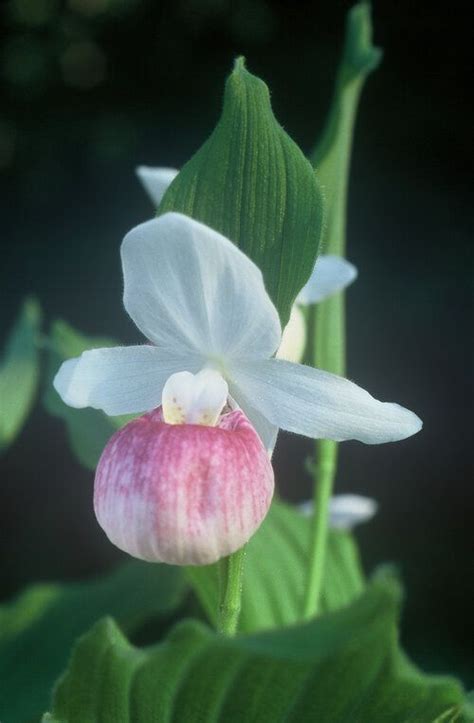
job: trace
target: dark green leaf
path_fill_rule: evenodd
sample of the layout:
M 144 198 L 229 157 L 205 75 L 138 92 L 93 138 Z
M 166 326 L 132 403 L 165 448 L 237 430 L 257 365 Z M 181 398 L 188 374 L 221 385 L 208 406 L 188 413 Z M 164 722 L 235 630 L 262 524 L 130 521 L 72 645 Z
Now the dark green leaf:
M 33 404 L 36 394 L 39 376 L 39 362 L 38 337 L 41 318 L 41 311 L 38 302 L 33 299 L 27 299 L 8 339 L 0 366 L 0 452 L 10 445 L 20 431 Z
M 275 500 L 263 524 L 247 545 L 245 558 L 241 615 L 238 630 L 246 632 L 292 624 L 301 619 L 303 604 L 303 595 L 306 581 L 307 555 L 309 540 L 309 520 L 295 509 Z M 350 533 L 339 531 L 330 531 L 328 555 L 323 591 L 322 609 L 326 611 L 333 610 L 349 603 L 363 591 L 364 583 L 357 548 Z M 187 567 L 186 574 L 209 618 L 215 626 L 217 621 L 218 577 L 218 565 Z
M 455 680 L 423 676 L 400 653 L 396 644 L 399 589 L 393 580 L 379 579 L 353 605 L 306 624 L 277 631 L 227 638 L 214 634 L 200 623 L 189 621 L 179 624 L 162 644 L 146 651 L 132 647 L 110 619 L 98 623 L 77 645 L 68 669 L 55 691 L 51 721 L 73 723 L 166 723 L 192 723 L 216 721 L 235 723 L 254 721 L 261 723 L 302 723 L 318 721 L 327 723 L 428 723 L 444 715 L 461 716 L 463 693 Z
M 89 408 L 85 409 L 75 409 L 65 404 L 58 395 L 52 384 L 54 376 L 64 360 L 80 355 L 83 351 L 95 348 L 115 346 L 116 342 L 106 338 L 89 338 L 78 332 L 65 322 L 57 321 L 52 325 L 49 340 L 49 356 L 47 382 L 44 397 L 44 403 L 46 408 L 50 413 L 63 419 L 66 424 L 72 449 L 81 464 L 90 469 L 94 470 L 97 465 L 100 455 L 111 435 L 136 415 L 110 417 L 106 415 L 101 411 Z
M 47 706 L 53 684 L 66 665 L 73 641 L 104 615 L 113 615 L 124 630 L 132 631 L 150 617 L 169 613 L 179 602 L 184 591 L 183 576 L 178 568 L 134 561 L 125 564 L 107 577 L 82 583 L 36 585 L 29 589 L 13 602 L 0 607 L 0 720 L 5 723 L 20 723 L 35 715 L 39 717 Z
M 300 150 L 276 121 L 271 108 L 269 91 L 265 83 L 245 70 L 243 59 L 238 59 L 226 85 L 222 115 L 212 135 L 184 167 L 165 194 L 158 212 L 178 211 L 201 221 L 222 233 L 242 249 L 262 270 L 267 290 L 279 312 L 283 327 L 287 322 L 294 299 L 309 277 L 317 256 L 322 225 L 322 197 L 311 166 Z

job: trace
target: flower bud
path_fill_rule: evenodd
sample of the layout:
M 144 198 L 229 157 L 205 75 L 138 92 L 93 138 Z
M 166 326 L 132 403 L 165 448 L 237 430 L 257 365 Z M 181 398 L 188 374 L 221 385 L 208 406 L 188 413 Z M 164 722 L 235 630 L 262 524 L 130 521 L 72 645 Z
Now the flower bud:
M 100 459 L 95 478 L 94 506 L 97 519 L 109 538 L 117 547 L 140 559 L 182 565 L 202 565 L 212 563 L 242 547 L 259 527 L 269 508 L 274 488 L 273 470 L 260 438 L 242 411 L 236 410 L 220 416 L 215 426 L 192 423 L 166 423 L 161 407 L 127 424 L 110 439 Z
M 277 358 L 298 363 L 302 361 L 306 345 L 306 322 L 302 311 L 297 304 L 293 304 L 290 318 L 283 332 L 281 342 L 276 355 Z

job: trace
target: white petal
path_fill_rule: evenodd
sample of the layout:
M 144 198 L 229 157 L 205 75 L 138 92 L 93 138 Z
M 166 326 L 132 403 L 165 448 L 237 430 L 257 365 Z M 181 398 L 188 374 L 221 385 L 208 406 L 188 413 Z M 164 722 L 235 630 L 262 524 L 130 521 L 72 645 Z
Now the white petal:
M 194 375 L 186 371 L 173 374 L 165 383 L 162 395 L 162 408 L 164 421 L 169 424 L 194 424 L 208 426 L 215 426 L 226 403 L 228 395 L 228 386 L 220 373 L 212 369 L 204 369 Z
M 377 511 L 378 507 L 376 500 L 364 496 L 352 494 L 342 494 L 333 496 L 330 500 L 329 506 L 330 522 L 332 528 L 346 530 L 351 530 L 357 525 L 368 521 L 374 517 Z
M 278 314 L 265 290 L 262 275 L 257 266 L 226 238 L 203 224 L 181 214 L 169 213 L 134 228 L 125 238 L 121 250 L 125 285 L 124 298 L 125 308 L 142 332 L 160 347 L 179 353 L 198 352 L 214 360 L 244 356 L 252 358 L 265 357 L 273 354 L 280 342 L 281 332 Z
M 352 530 L 355 526 L 368 521 L 373 518 L 377 511 L 378 505 L 374 499 L 354 494 L 342 494 L 331 497 L 329 504 L 329 524 L 333 529 L 348 530 Z M 302 515 L 306 517 L 311 517 L 314 512 L 314 504 L 313 500 L 306 500 L 297 506 Z
M 241 408 L 259 435 L 265 448 L 266 448 L 270 456 L 272 455 L 276 444 L 279 427 L 273 424 L 249 403 L 247 398 L 240 388 L 233 384 L 230 389 L 231 395 L 231 400 L 235 400 L 237 406 Z
M 372 444 L 401 440 L 414 434 L 422 428 L 421 420 L 412 412 L 396 404 L 379 402 L 366 391 L 344 378 L 313 368 L 276 359 L 261 361 L 238 362 L 230 370 L 231 380 L 242 390 L 249 402 L 271 422 L 286 430 L 314 438 L 324 438 L 340 441 L 353 439 Z
M 53 383 L 55 388 L 65 403 L 76 408 L 90 407 L 101 409 L 110 416 L 148 411 L 160 405 L 163 387 L 169 376 L 177 371 L 185 370 L 195 372 L 202 366 L 202 361 L 196 358 L 171 356 L 151 345 L 97 349 L 83 352 L 81 356 L 64 362 L 57 373 Z
M 162 167 L 157 168 L 145 166 L 140 166 L 136 168 L 136 173 L 144 188 L 154 205 L 158 207 L 164 194 L 171 183 L 178 174 L 178 170 L 172 168 Z
M 299 363 L 302 360 L 306 344 L 306 322 L 303 313 L 298 305 L 294 304 L 291 313 L 290 318 L 283 332 L 281 342 L 276 355 L 277 358 Z
M 310 278 L 297 297 L 296 303 L 306 305 L 317 303 L 344 289 L 356 279 L 358 273 L 355 266 L 343 258 L 332 255 L 321 255 L 317 260 Z

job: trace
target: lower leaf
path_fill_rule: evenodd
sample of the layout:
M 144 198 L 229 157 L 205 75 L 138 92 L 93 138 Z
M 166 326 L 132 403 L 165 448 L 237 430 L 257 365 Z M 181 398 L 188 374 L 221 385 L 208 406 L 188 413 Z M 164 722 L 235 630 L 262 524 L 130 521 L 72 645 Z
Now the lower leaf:
M 310 523 L 298 510 L 275 499 L 269 513 L 258 531 L 248 543 L 244 566 L 242 605 L 239 630 L 245 632 L 293 624 L 301 619 L 304 591 L 306 582 Z M 364 580 L 357 548 L 352 535 L 348 532 L 333 529 L 330 533 L 325 577 L 323 586 L 322 611 L 334 610 L 349 603 L 361 593 L 364 587 Z M 211 622 L 215 625 L 217 621 L 218 577 L 218 565 L 186 568 L 186 574 Z
M 452 721 L 462 721 L 463 692 L 457 682 L 448 678 L 425 676 L 405 660 L 397 646 L 397 625 L 400 591 L 394 580 L 385 577 L 375 581 L 359 599 L 349 607 L 328 614 L 309 623 L 281 630 L 229 638 L 217 635 L 197 621 L 185 621 L 177 626 L 164 642 L 148 650 L 137 649 L 128 642 L 112 620 L 106 619 L 97 624 L 77 645 L 68 669 L 58 685 L 54 697 L 52 714 L 44 719 L 53 722 L 144 723 L 222 721 L 229 723 L 247 721 L 301 723 L 316 721 L 327 723 L 399 723 L 435 721 L 443 716 Z
M 66 665 L 74 640 L 104 615 L 113 615 L 124 630 L 133 631 L 152 616 L 166 615 L 178 605 L 184 593 L 184 579 L 179 569 L 161 565 L 153 565 L 135 561 L 126 564 L 104 578 L 81 583 L 37 585 L 28 589 L 15 601 L 0 607 L 0 719 L 6 723 L 20 723 L 34 716 L 38 717 L 47 705 L 52 685 Z

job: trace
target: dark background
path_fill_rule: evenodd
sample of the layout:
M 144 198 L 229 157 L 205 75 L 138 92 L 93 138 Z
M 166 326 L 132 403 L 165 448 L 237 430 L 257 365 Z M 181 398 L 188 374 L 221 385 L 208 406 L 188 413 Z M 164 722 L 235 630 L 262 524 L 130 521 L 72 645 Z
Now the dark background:
M 358 533 L 367 570 L 388 559 L 399 567 L 407 589 L 402 629 L 405 647 L 427 670 L 457 673 L 474 686 L 474 615 L 472 443 L 469 435 L 472 422 L 472 313 L 470 287 L 473 269 L 469 228 L 469 172 L 472 168 L 468 16 L 441 3 L 415 3 L 406 1 L 374 4 L 375 40 L 385 51 L 383 64 L 366 85 L 358 120 L 350 189 L 349 258 L 359 267 L 360 278 L 348 294 L 349 376 L 381 399 L 395 400 L 416 411 L 425 421 L 422 433 L 404 442 L 371 448 L 354 442 L 342 445 L 338 490 L 368 494 L 381 502 L 379 515 Z M 88 334 L 109 335 L 133 344 L 138 338 L 122 307 L 118 248 L 125 231 L 152 215 L 152 208 L 133 175 L 136 164 L 181 166 L 206 138 L 218 118 L 224 80 L 237 53 L 246 55 L 249 68 L 270 84 L 276 117 L 306 152 L 314 145 L 328 106 L 348 3 L 202 0 L 68 0 L 17 0 L 2 5 L 3 40 L 0 61 L 0 207 L 1 211 L 0 338 L 2 342 L 24 296 L 33 291 L 43 304 L 47 323 L 60 316 Z M 78 578 L 111 565 L 121 555 L 108 543 L 94 520 L 91 501 L 93 476 L 78 465 L 69 450 L 63 425 L 37 406 L 20 437 L 0 461 L 0 541 L 2 597 L 9 596 L 31 580 Z M 280 488 L 291 501 L 309 496 L 310 484 L 300 460 L 311 451 L 311 442 L 284 436 L 275 455 Z

